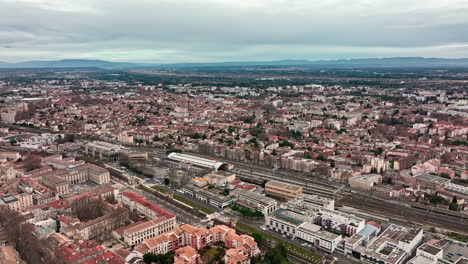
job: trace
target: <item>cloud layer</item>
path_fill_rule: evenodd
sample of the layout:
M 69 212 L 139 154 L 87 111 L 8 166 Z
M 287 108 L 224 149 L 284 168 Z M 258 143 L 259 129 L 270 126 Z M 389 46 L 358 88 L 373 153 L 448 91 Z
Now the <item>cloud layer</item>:
M 114 61 L 153 62 L 198 62 L 287 59 L 323 59 L 404 56 L 446 57 L 452 58 L 468 57 L 468 0 L 441 1 L 437 0 L 221 0 L 28 0 L 0 0 L 0 61 L 20 61 L 34 59 L 40 60 L 70 58 L 104 59 Z

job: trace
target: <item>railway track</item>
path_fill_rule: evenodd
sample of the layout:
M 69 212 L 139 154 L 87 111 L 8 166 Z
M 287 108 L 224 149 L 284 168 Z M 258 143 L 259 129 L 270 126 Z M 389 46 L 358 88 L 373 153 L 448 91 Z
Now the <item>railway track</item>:
M 445 215 L 432 211 L 405 206 L 356 195 L 352 195 L 340 200 L 340 204 L 360 209 L 384 216 L 413 224 L 415 223 L 432 227 L 436 227 L 463 234 L 468 236 L 468 220 L 455 216 Z

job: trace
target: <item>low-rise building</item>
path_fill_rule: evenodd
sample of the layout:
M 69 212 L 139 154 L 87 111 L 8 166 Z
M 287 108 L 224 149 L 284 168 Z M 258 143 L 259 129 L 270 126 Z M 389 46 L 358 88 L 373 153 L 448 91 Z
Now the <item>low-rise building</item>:
M 17 195 L 9 194 L 4 194 L 0 195 L 0 205 L 4 205 L 9 207 L 10 210 L 15 211 L 21 211 L 32 206 L 33 206 L 33 198 L 32 194 L 26 193 L 22 193 Z
M 235 229 L 222 225 L 215 226 L 209 229 L 203 228 L 197 228 L 187 224 L 168 232 L 152 238 L 144 239 L 142 243 L 136 246 L 135 250 L 140 256 L 146 253 L 165 254 L 170 251 L 176 251 L 181 248 L 188 246 L 196 250 L 199 250 L 218 242 L 222 242 L 227 249 L 236 249 L 239 254 L 243 255 L 242 259 L 250 260 L 250 258 L 259 255 L 260 251 L 253 237 L 246 235 L 237 235 Z M 225 263 L 235 263 L 234 258 Z M 245 264 L 249 262 L 241 262 Z
M 231 191 L 231 193 L 235 199 L 237 205 L 249 209 L 253 211 L 259 211 L 266 215 L 273 213 L 277 208 L 277 200 L 264 196 L 263 195 L 242 189 L 239 188 Z
M 185 246 L 185 247 L 180 248 L 175 251 L 174 262 L 174 264 L 199 264 L 201 263 L 200 256 L 197 251 L 193 248 L 189 246 Z
M 365 174 L 367 175 L 363 175 L 351 178 L 348 179 L 348 182 L 351 188 L 364 191 L 370 191 L 376 185 L 382 183 L 382 176 L 377 174 Z
M 294 199 L 301 195 L 303 191 L 303 187 L 296 186 L 289 184 L 276 181 L 270 181 L 265 184 L 265 188 L 264 190 L 267 195 L 285 200 L 289 200 Z
M 231 182 L 235 180 L 236 176 L 234 173 L 225 171 L 215 171 L 205 175 L 203 178 L 207 180 L 208 184 L 211 184 L 217 187 L 226 186 Z
M 392 224 L 383 232 L 379 236 L 372 240 L 365 250 L 365 251 L 361 253 L 361 259 L 373 263 L 399 264 L 404 262 L 411 254 L 416 247 L 421 241 L 423 237 L 423 232 L 422 228 L 416 227 L 406 227 Z
M 234 203 L 232 198 L 228 196 L 224 196 L 220 194 L 213 192 L 209 190 L 202 189 L 192 185 L 187 185 L 181 190 L 185 193 L 202 201 L 211 205 L 222 209 L 229 206 Z
M 308 242 L 309 242 L 317 248 L 323 250 L 330 252 L 334 252 L 339 243 L 342 241 L 342 236 L 338 234 L 333 233 L 322 230 L 322 227 L 308 222 L 305 222 L 298 226 L 296 233 L 296 237 Z

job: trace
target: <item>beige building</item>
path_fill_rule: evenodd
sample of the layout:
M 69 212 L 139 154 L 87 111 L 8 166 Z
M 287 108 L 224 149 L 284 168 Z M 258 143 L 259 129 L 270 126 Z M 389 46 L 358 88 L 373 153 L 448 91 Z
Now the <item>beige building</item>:
M 130 144 L 134 143 L 134 139 L 133 136 L 129 135 L 125 132 L 118 134 L 117 137 L 117 141 L 125 143 L 130 143 Z
M 367 175 L 362 175 L 357 177 L 349 178 L 348 182 L 351 188 L 364 191 L 369 191 L 376 185 L 382 183 L 382 176 L 377 174 L 365 174 Z
M 33 197 L 32 195 L 27 193 L 22 193 L 24 194 L 14 195 L 10 194 L 0 195 L 0 205 L 5 205 L 9 207 L 11 211 L 21 211 L 32 206 L 33 206 Z
M 42 182 L 41 180 L 42 185 L 43 185 L 48 188 L 55 192 L 55 193 L 60 195 L 67 194 L 69 191 L 69 184 L 67 180 L 63 178 L 52 175 L 46 175 L 42 177 Z
M 146 239 L 151 238 L 170 231 L 176 228 L 176 216 L 169 217 L 171 216 L 161 216 L 161 217 L 148 221 L 140 223 L 134 226 L 129 227 L 123 231 L 121 237 L 126 244 L 130 246 L 141 244 L 145 238 Z
M 265 194 L 282 199 L 287 200 L 295 199 L 296 198 L 301 195 L 303 191 L 303 187 L 296 186 L 289 184 L 276 181 L 270 181 L 265 184 Z
M 208 174 L 203 177 L 204 178 L 208 181 L 208 184 L 210 184 L 214 185 L 218 187 L 222 186 L 226 186 L 231 182 L 235 180 L 236 176 L 235 174 L 230 172 L 224 171 L 215 171 Z
M 17 113 L 15 112 L 3 112 L 5 113 L 1 113 L 1 120 L 7 123 L 15 123 L 16 119 L 16 117 Z
M 98 184 L 104 184 L 110 182 L 110 174 L 108 170 L 93 164 L 85 164 L 76 167 L 67 175 L 63 176 L 68 180 L 68 182 L 72 184 L 81 183 L 85 182 L 89 180 Z

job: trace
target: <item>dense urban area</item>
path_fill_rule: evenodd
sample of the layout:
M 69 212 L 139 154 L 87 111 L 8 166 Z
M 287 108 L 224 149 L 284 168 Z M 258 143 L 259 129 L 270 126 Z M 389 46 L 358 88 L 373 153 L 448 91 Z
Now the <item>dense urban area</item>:
M 0 69 L 0 263 L 121 264 L 153 263 L 198 264 L 206 263 L 243 264 L 331 263 L 426 264 L 467 264 L 468 260 L 468 72 L 465 68 L 386 68 L 338 69 L 298 66 L 201 66 L 122 69 L 81 68 Z

